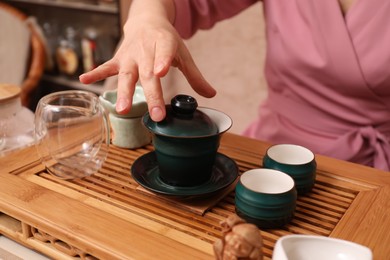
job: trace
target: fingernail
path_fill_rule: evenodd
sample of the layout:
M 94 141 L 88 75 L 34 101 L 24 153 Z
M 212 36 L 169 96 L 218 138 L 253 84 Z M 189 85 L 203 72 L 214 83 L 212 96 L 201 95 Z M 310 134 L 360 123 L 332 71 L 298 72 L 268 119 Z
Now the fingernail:
M 158 73 L 162 71 L 164 67 L 164 63 L 160 62 L 156 64 L 154 68 L 154 73 Z
M 126 110 L 127 106 L 127 102 L 126 99 L 122 98 L 121 98 L 117 100 L 116 106 L 116 110 L 119 114 L 120 113 Z
M 82 75 L 79 75 L 79 80 L 82 81 L 84 77 L 84 74 L 80 74 Z
M 151 114 L 153 121 L 159 122 L 159 121 L 163 120 L 163 113 L 160 107 L 153 107 L 151 111 Z

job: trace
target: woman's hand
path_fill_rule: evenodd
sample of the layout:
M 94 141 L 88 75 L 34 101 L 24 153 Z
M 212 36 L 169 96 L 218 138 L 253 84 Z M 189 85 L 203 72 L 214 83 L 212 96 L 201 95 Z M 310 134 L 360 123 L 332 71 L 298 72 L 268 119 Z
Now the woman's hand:
M 170 66 L 175 66 L 180 69 L 193 89 L 199 94 L 205 97 L 212 97 L 217 93 L 204 78 L 195 64 L 189 52 L 180 36 L 172 25 L 174 18 L 174 5 L 172 0 L 134 0 L 130 9 L 129 17 L 124 28 L 124 35 L 123 40 L 113 58 L 103 64 L 95 69 L 80 76 L 80 81 L 85 84 L 89 84 L 106 78 L 114 75 L 118 75 L 118 97 L 116 105 L 116 109 L 118 113 L 127 113 L 131 108 L 135 86 L 138 80 L 139 80 L 144 89 L 145 96 L 148 104 L 148 109 L 152 119 L 157 122 L 163 120 L 166 114 L 160 78 L 165 76 L 168 73 Z

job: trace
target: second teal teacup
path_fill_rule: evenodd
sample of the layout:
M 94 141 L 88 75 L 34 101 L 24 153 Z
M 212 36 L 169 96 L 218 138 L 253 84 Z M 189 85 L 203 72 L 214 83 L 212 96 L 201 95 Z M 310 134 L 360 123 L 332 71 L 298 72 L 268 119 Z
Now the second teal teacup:
M 291 144 L 278 144 L 270 147 L 267 151 L 263 159 L 263 167 L 278 170 L 283 172 L 289 175 L 294 179 L 297 190 L 299 195 L 302 195 L 306 193 L 311 191 L 314 186 L 316 177 L 316 168 L 317 166 L 314 153 L 308 149 L 302 146 Z
M 242 174 L 239 181 L 236 186 L 235 197 L 236 213 L 248 222 L 256 225 L 260 228 L 278 228 L 282 227 L 291 221 L 294 215 L 296 205 L 297 193 L 293 179 L 288 175 L 280 171 L 269 169 L 252 169 Z

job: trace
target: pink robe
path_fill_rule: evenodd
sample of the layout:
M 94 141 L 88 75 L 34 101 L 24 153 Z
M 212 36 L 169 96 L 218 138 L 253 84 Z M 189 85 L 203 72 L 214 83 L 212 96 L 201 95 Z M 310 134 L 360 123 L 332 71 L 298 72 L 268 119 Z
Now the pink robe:
M 308 147 L 316 153 L 371 166 L 388 171 L 390 166 L 390 14 L 390 0 L 357 0 L 344 17 L 341 11 L 338 0 L 263 0 L 266 24 L 267 50 L 265 73 L 270 93 L 267 99 L 259 108 L 259 115 L 243 134 L 251 137 L 275 143 L 294 143 Z M 217 21 L 231 17 L 257 1 L 245 0 L 176 0 L 177 17 L 174 24 L 182 36 L 188 38 L 199 29 L 211 28 Z

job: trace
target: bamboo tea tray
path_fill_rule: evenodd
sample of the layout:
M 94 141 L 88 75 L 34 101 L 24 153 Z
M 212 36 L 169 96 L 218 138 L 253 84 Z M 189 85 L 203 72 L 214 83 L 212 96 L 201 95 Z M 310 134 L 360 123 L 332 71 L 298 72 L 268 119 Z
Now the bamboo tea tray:
M 234 200 L 234 189 L 226 193 L 209 208 L 200 214 L 183 206 L 182 202 L 173 202 L 145 192 L 140 192 L 138 183 L 133 180 L 130 173 L 131 164 L 140 156 L 154 149 L 150 144 L 142 149 L 128 150 L 111 146 L 108 159 L 98 174 L 81 180 L 69 181 L 60 180 L 48 174 L 40 163 L 34 147 L 30 147 L 7 156 L 0 159 L 0 233 L 8 237 L 55 259 L 213 259 L 212 243 L 222 236 L 220 221 L 235 213 Z M 260 230 L 264 243 L 263 252 L 266 259 L 271 259 L 274 245 L 279 237 L 289 234 L 310 234 L 342 238 L 365 245 L 373 250 L 374 259 L 384 259 L 390 255 L 390 181 L 389 173 L 317 155 L 318 168 L 316 184 L 312 192 L 304 196 L 298 196 L 297 209 L 293 222 L 282 229 Z M 224 154 L 235 160 L 241 173 L 249 169 L 261 167 L 262 158 L 269 144 L 228 133 L 224 135 L 219 152 Z

